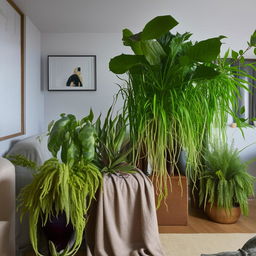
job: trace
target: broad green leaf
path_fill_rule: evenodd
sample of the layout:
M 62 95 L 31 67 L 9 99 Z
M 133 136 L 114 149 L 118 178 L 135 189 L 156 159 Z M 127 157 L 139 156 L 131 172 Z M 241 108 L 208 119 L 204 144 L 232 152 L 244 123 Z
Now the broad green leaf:
M 214 68 L 202 65 L 201 65 L 197 67 L 194 73 L 193 79 L 212 79 L 219 75 L 220 73 L 214 69 Z
M 132 30 L 131 32 L 130 30 L 126 28 L 127 29 L 123 29 L 122 34 L 123 35 L 122 40 L 124 45 L 126 46 L 130 46 L 131 41 L 130 37 L 133 36 Z
M 130 46 L 135 54 L 138 55 L 142 55 L 142 53 L 140 41 L 133 40 L 132 37 L 133 36 L 134 36 L 132 32 L 128 29 L 124 29 L 123 32 L 123 36 L 122 41 L 123 39 L 123 44 L 126 46 Z
M 110 71 L 111 71 L 116 74 L 122 74 L 126 73 L 130 69 L 135 66 L 140 65 L 145 63 L 145 59 L 144 56 L 130 55 L 125 54 L 121 54 L 121 55 L 115 57 L 110 60 L 109 67 Z
M 223 37 L 225 36 L 219 36 L 221 37 L 213 38 L 201 41 L 192 46 L 188 51 L 188 57 L 190 58 L 190 62 L 212 62 L 217 59 L 217 58 L 220 53 L 221 44 L 221 39 L 225 38 Z
M 63 142 L 64 137 L 67 130 L 67 128 L 70 122 L 70 118 L 66 116 L 63 117 L 54 123 L 54 125 L 51 130 L 49 135 L 48 142 L 48 148 L 54 157 L 57 157 L 57 154 Z
M 145 41 L 141 42 L 141 45 L 143 53 L 146 59 L 149 63 L 151 65 L 158 65 L 161 63 L 161 59 L 166 55 L 163 49 L 160 44 L 156 41 Z
M 81 144 L 82 153 L 85 160 L 90 161 L 92 161 L 94 157 L 95 151 L 95 130 L 93 126 L 88 124 L 83 127 L 82 127 L 78 133 L 78 137 Z
M 145 26 L 141 34 L 141 40 L 146 40 L 157 39 L 168 32 L 169 31 L 177 25 L 178 23 L 172 16 L 168 15 L 164 16 L 159 16 L 153 19 L 145 25 Z

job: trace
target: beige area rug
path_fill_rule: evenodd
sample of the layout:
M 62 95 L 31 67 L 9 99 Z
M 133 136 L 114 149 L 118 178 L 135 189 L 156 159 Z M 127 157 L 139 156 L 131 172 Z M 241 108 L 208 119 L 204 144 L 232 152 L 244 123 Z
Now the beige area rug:
M 202 233 L 200 234 L 160 234 L 160 237 L 164 251 L 166 252 L 166 256 L 199 256 L 203 253 L 207 254 L 220 252 L 227 251 L 235 251 L 242 247 L 246 241 L 247 241 L 251 238 L 256 235 L 251 233 L 250 234 L 240 233 L 223 233 L 219 234 L 215 233 L 210 234 L 208 233 Z

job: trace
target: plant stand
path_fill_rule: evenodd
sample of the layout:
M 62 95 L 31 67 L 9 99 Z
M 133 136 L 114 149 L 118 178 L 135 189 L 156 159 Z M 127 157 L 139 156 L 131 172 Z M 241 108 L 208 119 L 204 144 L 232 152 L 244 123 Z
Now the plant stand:
M 188 225 L 188 184 L 186 176 L 172 176 L 171 179 L 171 184 L 172 185 L 168 184 L 168 195 L 165 202 L 163 200 L 157 212 L 158 226 L 184 226 Z M 154 183 L 154 179 L 152 182 Z

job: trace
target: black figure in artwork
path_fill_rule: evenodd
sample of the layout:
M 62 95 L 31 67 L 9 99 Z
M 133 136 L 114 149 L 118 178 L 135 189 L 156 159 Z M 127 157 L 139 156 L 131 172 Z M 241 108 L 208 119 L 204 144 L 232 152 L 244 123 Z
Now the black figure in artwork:
M 68 80 L 66 84 L 67 87 L 81 87 L 83 86 L 81 73 L 81 69 L 82 68 L 79 67 L 75 68 L 74 73 L 74 74 L 71 75 Z

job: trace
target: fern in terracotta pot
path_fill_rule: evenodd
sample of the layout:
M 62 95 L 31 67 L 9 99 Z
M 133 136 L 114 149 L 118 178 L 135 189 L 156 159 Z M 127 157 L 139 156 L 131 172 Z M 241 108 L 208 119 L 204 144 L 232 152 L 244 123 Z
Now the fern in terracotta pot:
M 204 157 L 205 162 L 200 181 L 199 201 L 201 205 L 203 205 L 208 216 L 214 221 L 222 223 L 233 223 L 237 221 L 241 213 L 244 215 L 248 215 L 249 208 L 248 205 L 248 198 L 254 195 L 254 186 L 255 178 L 247 172 L 248 163 L 242 162 L 239 156 L 239 150 L 234 148 L 232 144 L 230 147 L 227 143 L 221 144 L 218 142 L 214 142 L 212 146 L 205 152 Z

